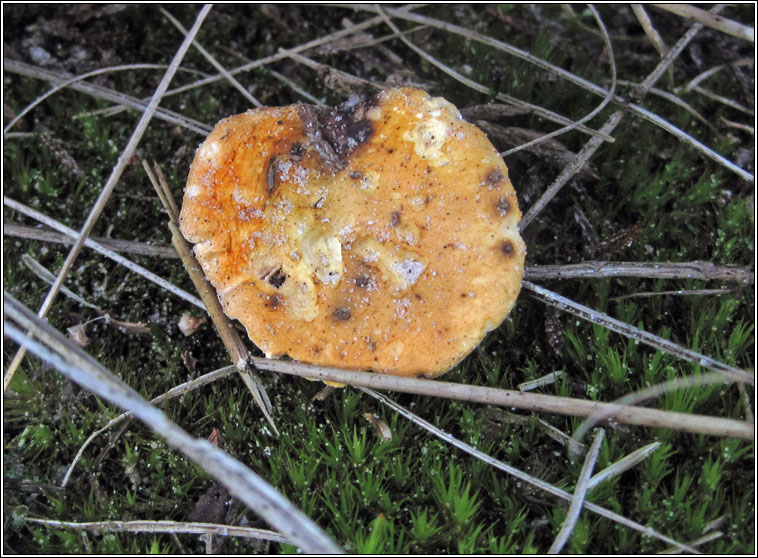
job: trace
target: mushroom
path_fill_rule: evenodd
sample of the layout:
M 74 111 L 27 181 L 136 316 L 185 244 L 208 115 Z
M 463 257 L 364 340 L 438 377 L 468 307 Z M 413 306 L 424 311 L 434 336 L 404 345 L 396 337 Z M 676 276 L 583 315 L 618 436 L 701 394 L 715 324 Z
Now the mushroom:
M 436 376 L 452 368 L 507 317 L 521 288 L 525 249 L 517 228 L 521 215 L 506 166 L 482 131 L 463 120 L 453 104 L 414 88 L 387 89 L 368 99 L 352 98 L 335 109 L 302 104 L 253 110 L 222 120 L 197 151 L 185 189 L 180 226 L 229 317 L 240 320 L 252 341 L 269 357 L 287 356 L 303 362 L 406 376 Z

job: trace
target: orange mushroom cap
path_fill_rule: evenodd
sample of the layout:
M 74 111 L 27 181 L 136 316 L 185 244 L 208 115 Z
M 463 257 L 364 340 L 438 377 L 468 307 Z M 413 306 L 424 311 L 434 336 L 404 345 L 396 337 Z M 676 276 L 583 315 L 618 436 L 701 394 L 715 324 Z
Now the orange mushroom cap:
M 367 100 L 353 98 L 337 108 L 326 109 L 304 104 L 254 110 L 222 120 L 197 151 L 186 186 L 179 224 L 228 315 L 244 324 L 251 340 L 269 356 L 287 355 L 301 362 L 409 376 L 435 376 L 452 368 L 507 316 L 516 299 L 522 282 L 525 247 L 517 228 L 521 215 L 505 164 L 483 132 L 463 120 L 453 104 L 417 89 L 388 89 Z

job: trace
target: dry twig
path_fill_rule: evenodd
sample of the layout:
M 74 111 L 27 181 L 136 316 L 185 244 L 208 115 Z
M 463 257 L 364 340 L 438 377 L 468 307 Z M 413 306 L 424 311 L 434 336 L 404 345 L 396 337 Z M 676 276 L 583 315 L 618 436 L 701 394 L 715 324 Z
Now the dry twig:
M 754 28 L 744 25 L 732 20 L 714 14 L 692 5 L 686 4 L 652 4 L 658 8 L 673 13 L 682 17 L 696 21 L 704 25 L 730 35 L 750 42 L 754 42 Z
M 590 477 L 599 453 L 600 448 L 605 434 L 605 430 L 599 429 L 587 455 L 572 497 L 568 512 L 560 531 L 548 551 L 549 554 L 556 554 L 560 552 L 564 546 L 572 532 L 580 515 L 586 494 L 589 488 Z
M 75 243 L 64 262 L 52 287 L 39 309 L 38 316 L 43 318 L 51 307 L 63 282 L 83 247 L 85 242 L 112 193 L 144 133 L 160 101 L 192 41 L 210 10 L 212 5 L 205 5 L 200 12 L 190 32 L 176 53 L 163 78 L 155 91 L 150 103 L 138 123 L 129 141 L 120 156 L 82 228 Z M 3 391 L 5 392 L 23 358 L 25 351 L 22 347 L 16 355 L 9 366 L 5 374 Z
M 159 410 L 148 403 L 135 391 L 61 334 L 6 293 L 4 293 L 5 335 L 57 369 L 68 378 L 102 398 L 126 410 L 199 465 L 274 528 L 289 538 L 305 552 L 338 553 L 343 551 L 315 523 L 287 500 L 262 478 L 233 458 L 205 440 L 193 438 L 171 421 Z
M 192 252 L 191 246 L 179 231 L 179 212 L 169 188 L 157 164 L 155 166 L 158 176 L 157 180 L 147 163 L 143 160 L 143 166 L 169 216 L 168 226 L 172 234 L 172 242 L 180 256 L 185 268 L 200 296 L 232 361 L 259 408 L 271 426 L 275 434 L 279 434 L 271 414 L 271 405 L 260 377 L 251 370 L 247 363 L 248 353 L 244 343 L 224 313 L 215 291 L 203 274 Z
M 53 528 L 64 528 L 116 533 L 122 532 L 149 533 L 194 534 L 237 537 L 293 544 L 291 539 L 276 532 L 263 529 L 206 523 L 166 521 L 106 521 L 78 523 L 38 518 L 26 517 L 25 521 L 29 523 L 43 525 Z
M 447 433 L 385 396 L 370 389 L 360 388 L 363 392 L 378 400 L 404 417 L 446 442 L 508 474 L 541 490 L 567 501 L 571 501 L 572 495 L 546 482 L 525 473 L 501 461 L 497 460 Z M 625 526 L 636 530 L 646 535 L 669 543 L 684 551 L 695 552 L 692 548 L 676 541 L 652 529 L 590 502 L 586 502 L 584 507 L 591 511 Z
M 237 370 L 235 366 L 230 365 L 198 377 L 175 387 L 165 393 L 150 400 L 150 404 L 155 405 L 159 405 L 166 401 L 180 396 L 234 373 Z M 65 487 L 69 480 L 74 469 L 81 458 L 85 450 L 94 440 L 98 436 L 112 427 L 131 417 L 130 413 L 124 413 L 115 417 L 102 427 L 90 435 L 80 447 L 77 453 L 69 467 L 61 483 L 61 487 Z
M 739 421 L 714 417 L 637 407 L 623 406 L 600 402 L 525 392 L 417 378 L 395 376 L 323 367 L 290 361 L 251 357 L 250 361 L 258 369 L 374 389 L 395 391 L 544 412 L 575 416 L 589 416 L 604 412 L 612 413 L 615 419 L 621 423 L 661 427 L 720 436 L 730 436 L 745 439 L 753 439 L 752 425 Z
M 730 366 L 711 358 L 639 329 L 572 301 L 553 292 L 524 280 L 523 287 L 531 291 L 535 298 L 594 323 L 601 325 L 625 336 L 682 359 L 722 373 L 725 380 L 743 382 L 753 384 L 755 379 L 743 370 Z

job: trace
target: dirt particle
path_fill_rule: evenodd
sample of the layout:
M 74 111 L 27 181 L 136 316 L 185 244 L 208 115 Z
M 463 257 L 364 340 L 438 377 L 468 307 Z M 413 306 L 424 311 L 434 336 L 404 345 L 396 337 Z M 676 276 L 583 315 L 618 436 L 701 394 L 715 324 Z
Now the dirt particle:
M 485 181 L 491 186 L 497 186 L 503 181 L 504 177 L 503 173 L 497 169 L 492 169 L 487 175 Z
M 269 160 L 268 164 L 267 181 L 267 189 L 269 196 L 273 193 L 276 187 L 277 169 L 276 160 L 276 156 L 272 156 Z
M 333 315 L 336 320 L 343 321 L 349 320 L 351 316 L 351 312 L 349 308 L 345 307 L 339 307 L 334 310 Z
M 340 169 L 344 167 L 347 160 L 356 148 L 363 144 L 372 136 L 374 128 L 373 124 L 365 115 L 366 110 L 378 102 L 377 97 L 364 100 L 354 97 L 335 108 L 321 108 L 310 105 L 298 105 L 298 112 L 305 129 L 306 134 L 325 163 L 333 168 Z
M 515 253 L 515 249 L 511 241 L 507 240 L 502 243 L 501 248 L 502 253 L 509 257 L 513 255 Z
M 496 210 L 501 217 L 506 217 L 510 209 L 510 204 L 506 198 L 499 198 L 495 205 Z
M 280 288 L 284 283 L 287 277 L 285 273 L 280 268 L 270 275 L 267 279 L 270 284 L 276 288 Z
M 265 306 L 275 310 L 283 303 L 283 299 L 277 294 L 267 296 Z

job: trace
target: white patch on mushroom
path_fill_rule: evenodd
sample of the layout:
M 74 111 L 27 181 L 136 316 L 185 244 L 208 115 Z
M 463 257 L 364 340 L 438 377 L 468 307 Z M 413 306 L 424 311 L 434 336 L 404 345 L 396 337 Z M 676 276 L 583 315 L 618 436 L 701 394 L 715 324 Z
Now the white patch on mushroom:
M 421 262 L 408 258 L 394 265 L 394 268 L 399 274 L 405 282 L 404 288 L 415 284 L 421 274 L 425 270 L 425 265 Z
M 449 158 L 444 158 L 442 150 L 450 130 L 447 124 L 441 120 L 436 118 L 428 118 L 423 120 L 411 130 L 403 133 L 402 139 L 413 143 L 415 153 L 420 157 L 428 160 L 432 166 L 444 166 L 449 162 Z
M 199 155 L 209 163 L 215 163 L 220 150 L 220 145 L 218 141 L 207 141 L 199 148 Z
M 188 198 L 193 198 L 199 196 L 202 192 L 202 187 L 197 184 L 189 184 L 185 191 L 185 196 Z
M 325 231 L 318 229 L 313 229 L 304 236 L 301 242 L 301 250 L 305 264 L 309 267 L 312 274 L 321 282 L 325 284 L 338 284 L 343 273 L 342 247 L 338 238 L 329 234 Z

